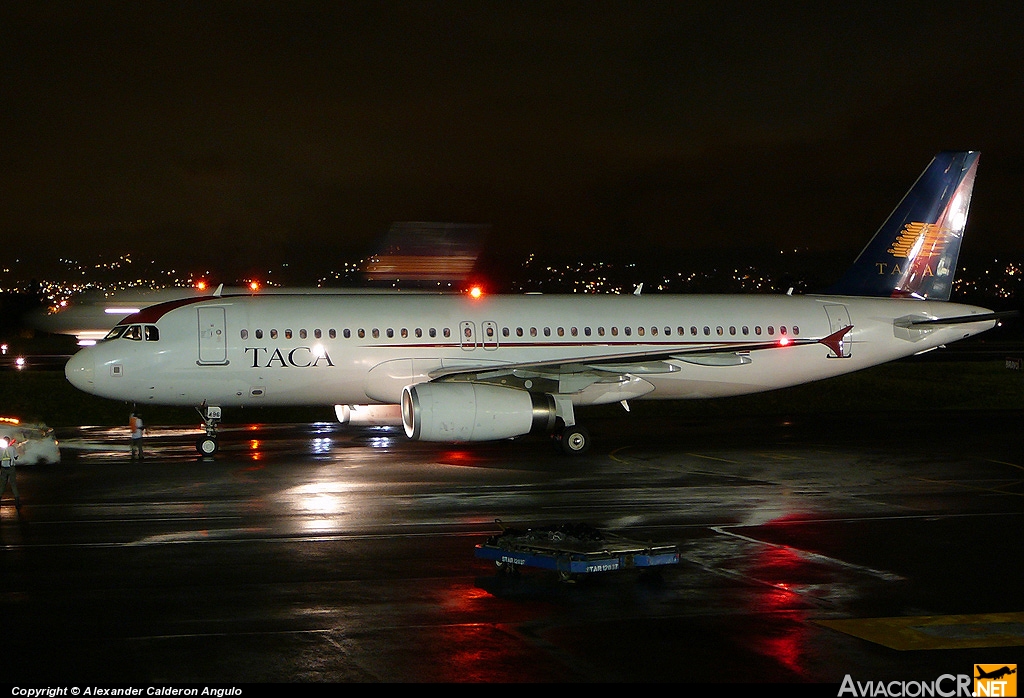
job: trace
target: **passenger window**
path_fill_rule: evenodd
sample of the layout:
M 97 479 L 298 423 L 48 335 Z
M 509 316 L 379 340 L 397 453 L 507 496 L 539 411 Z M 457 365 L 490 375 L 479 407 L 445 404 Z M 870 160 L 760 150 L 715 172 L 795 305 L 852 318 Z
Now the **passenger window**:
M 651 335 L 653 336 L 657 336 L 658 334 L 658 328 L 652 326 L 651 329 Z
M 645 328 L 641 326 L 637 328 L 637 332 L 639 336 L 644 336 L 645 334 Z
M 316 339 L 320 339 L 322 337 L 322 333 L 321 329 L 315 329 L 314 332 L 314 336 Z
M 336 337 L 336 330 L 332 328 L 332 329 L 329 330 L 329 335 L 330 339 L 335 339 Z
M 304 329 L 300 329 L 299 334 L 299 338 L 302 339 L 306 339 L 307 337 L 307 331 Z
M 749 327 L 747 326 L 742 326 L 741 331 L 744 336 L 750 335 L 749 334 Z
M 690 329 L 690 334 L 695 337 L 698 333 L 697 327 L 692 325 Z
M 755 335 L 760 335 L 762 334 L 762 330 L 761 326 L 755 326 L 754 331 Z
M 560 338 L 564 336 L 564 328 L 558 326 L 557 330 L 557 334 Z
M 703 332 L 705 336 L 710 336 L 711 332 L 709 326 L 704 326 L 703 328 Z
M 618 328 L 613 326 L 612 328 L 611 326 L 611 335 L 613 336 L 617 336 L 618 334 Z
M 240 332 L 240 338 L 244 340 L 248 339 L 248 330 L 243 328 Z
M 450 328 L 446 327 L 442 329 L 442 333 L 444 338 L 450 338 L 451 334 L 451 332 Z
M 380 337 L 380 333 L 378 328 L 373 328 L 371 332 L 372 338 L 377 339 Z
M 798 326 L 793 326 L 792 331 L 794 335 L 799 335 L 799 330 Z
M 262 339 L 263 337 L 263 331 L 262 329 L 258 329 L 255 331 L 255 335 L 256 339 Z
M 346 339 L 350 339 L 351 335 L 350 329 L 347 328 L 343 330 L 343 337 Z
M 415 331 L 415 337 L 417 338 L 421 338 L 423 333 L 421 328 L 416 328 Z
M 774 335 L 774 327 L 772 326 L 768 326 L 767 329 L 767 334 L 770 335 Z
M 736 334 L 736 327 L 734 326 L 730 326 L 729 331 L 730 335 L 735 336 Z
M 292 334 L 293 334 L 291 329 L 287 329 L 284 331 L 284 335 L 286 339 L 292 339 Z
M 550 327 L 546 327 L 543 329 L 543 333 L 545 337 L 550 337 L 551 335 L 551 331 Z
M 270 338 L 273 339 L 277 339 L 278 337 L 278 331 L 275 329 L 271 329 L 270 334 Z
M 632 331 L 631 327 L 627 326 L 628 327 L 625 327 L 623 331 L 626 336 L 631 336 Z
M 717 326 L 716 329 L 716 334 L 721 337 L 724 333 L 723 327 L 721 326 Z
M 436 337 L 436 329 L 434 328 L 429 328 L 428 333 L 429 337 L 434 338 Z
M 603 326 L 599 326 L 597 329 L 598 336 L 602 336 L 601 337 L 605 336 L 605 329 Z
M 590 337 L 592 333 L 591 332 L 591 328 L 588 326 L 584 328 L 584 332 L 585 336 Z
M 787 328 L 784 326 L 780 326 L 780 334 L 785 335 L 787 334 Z
M 394 337 L 394 333 L 393 329 L 389 328 L 386 330 L 386 334 L 387 338 L 392 338 Z
M 518 337 L 522 337 L 524 336 L 524 332 L 522 327 L 517 327 L 516 330 L 516 336 Z
M 365 330 L 361 328 L 357 329 L 357 334 L 360 339 L 365 338 Z

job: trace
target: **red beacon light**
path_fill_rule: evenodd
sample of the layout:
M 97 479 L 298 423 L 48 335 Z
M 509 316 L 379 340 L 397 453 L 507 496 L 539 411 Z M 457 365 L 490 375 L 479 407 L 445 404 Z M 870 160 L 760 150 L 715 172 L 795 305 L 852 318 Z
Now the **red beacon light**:
M 789 337 L 784 337 L 779 338 L 778 343 L 780 347 L 784 347 L 790 345 L 791 341 Z
M 480 299 L 483 295 L 483 289 L 478 285 L 473 285 L 469 290 L 469 295 L 474 299 Z
M 198 280 L 195 284 L 195 289 L 199 291 L 203 291 L 207 290 L 207 282 L 204 280 Z
M 257 280 L 253 280 L 249 282 L 249 287 L 252 292 L 258 292 L 260 288 L 260 284 Z

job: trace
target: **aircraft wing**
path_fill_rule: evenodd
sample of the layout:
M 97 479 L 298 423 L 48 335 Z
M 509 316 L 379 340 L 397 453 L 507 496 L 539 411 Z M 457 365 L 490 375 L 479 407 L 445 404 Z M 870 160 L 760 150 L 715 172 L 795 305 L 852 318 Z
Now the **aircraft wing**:
M 561 359 L 482 366 L 446 367 L 428 373 L 432 381 L 506 382 L 511 378 L 517 381 L 541 379 L 559 382 L 558 392 L 573 392 L 596 382 L 618 382 L 628 377 L 676 372 L 681 369 L 671 361 L 708 366 L 733 366 L 751 363 L 750 352 L 762 350 L 777 350 L 800 346 L 823 344 L 837 356 L 843 356 L 842 343 L 852 324 L 826 337 L 818 338 L 783 337 L 765 341 L 741 342 L 723 342 L 697 345 L 678 345 L 650 350 L 631 352 L 620 352 L 603 355 L 570 359 Z

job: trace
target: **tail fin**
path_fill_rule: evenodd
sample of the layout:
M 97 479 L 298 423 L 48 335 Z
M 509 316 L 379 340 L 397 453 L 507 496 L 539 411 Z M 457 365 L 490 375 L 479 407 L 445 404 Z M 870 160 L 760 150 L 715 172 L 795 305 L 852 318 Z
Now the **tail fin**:
M 979 155 L 977 151 L 956 152 L 946 151 L 936 156 L 838 283 L 825 292 L 830 295 L 844 295 L 890 297 L 912 297 L 939 300 L 949 300 L 961 242 L 966 224 Z

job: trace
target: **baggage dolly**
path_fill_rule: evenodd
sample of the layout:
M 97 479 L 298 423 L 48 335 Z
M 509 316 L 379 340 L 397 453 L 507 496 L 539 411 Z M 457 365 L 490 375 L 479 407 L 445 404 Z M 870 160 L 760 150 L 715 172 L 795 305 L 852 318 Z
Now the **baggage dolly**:
M 679 551 L 676 545 L 637 541 L 613 534 L 603 532 L 586 524 L 562 524 L 522 530 L 503 526 L 500 520 L 495 520 L 503 532 L 475 546 L 475 557 L 493 561 L 500 572 L 515 573 L 522 567 L 533 567 L 555 571 L 562 581 L 572 581 L 581 575 L 627 569 L 638 569 L 642 571 L 679 563 Z

